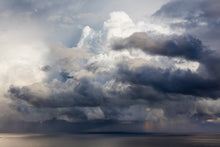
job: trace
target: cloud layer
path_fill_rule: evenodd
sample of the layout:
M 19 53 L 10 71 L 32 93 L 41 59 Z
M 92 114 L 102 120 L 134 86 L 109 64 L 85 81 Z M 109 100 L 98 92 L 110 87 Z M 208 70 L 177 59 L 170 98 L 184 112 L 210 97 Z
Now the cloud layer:
M 7 2 L 5 5 L 28 17 L 32 25 L 27 26 L 36 26 L 43 20 L 47 20 L 45 24 L 40 24 L 40 30 L 47 30 L 48 26 L 53 26 L 46 33 L 31 35 L 32 44 L 27 42 L 14 44 L 19 49 L 20 55 L 6 54 L 12 56 L 11 64 L 17 65 L 20 70 L 30 69 L 31 72 L 24 74 L 24 78 L 17 76 L 12 82 L 8 82 L 2 98 L 7 99 L 7 108 L 13 110 L 12 114 L 19 114 L 19 120 L 27 122 L 39 122 L 51 120 L 64 120 L 73 123 L 79 122 L 108 121 L 130 122 L 141 121 L 153 122 L 155 131 L 168 130 L 173 131 L 171 126 L 176 125 L 175 130 L 187 129 L 180 126 L 197 129 L 204 123 L 210 124 L 218 123 L 220 111 L 218 108 L 220 92 L 220 66 L 219 54 L 215 40 L 205 40 L 208 38 L 202 30 L 211 33 L 214 29 L 218 30 L 218 25 L 214 25 L 219 17 L 219 13 L 216 7 L 208 1 L 183 2 L 179 0 L 171 1 L 160 8 L 149 20 L 139 21 L 132 20 L 130 16 L 123 11 L 115 11 L 110 13 L 109 18 L 98 15 L 94 5 L 90 5 L 91 12 L 87 12 L 88 2 L 84 1 L 75 1 L 68 6 L 67 11 L 63 11 L 62 6 L 66 6 L 70 2 L 64 1 L 61 6 L 59 2 L 47 3 L 43 5 L 37 2 L 22 1 L 23 3 L 16 4 Z M 70 37 L 70 34 L 78 34 L 82 31 L 81 37 Z M 59 32 L 71 30 L 65 37 Z M 21 58 L 26 61 L 20 64 L 16 64 Z M 56 31 L 57 36 L 49 38 L 47 34 L 54 35 Z M 25 79 L 29 82 L 22 83 L 13 81 L 21 81 Z M 21 44 L 27 44 L 27 51 Z M 62 42 L 49 44 L 58 40 Z M 180 11 L 174 12 L 178 6 Z M 46 49 L 39 50 L 42 45 Z M 5 70 L 4 74 L 12 73 Z M 4 45 L 13 51 L 6 43 Z M 212 24 L 212 29 L 207 27 Z M 35 22 L 29 16 L 34 17 Z M 74 13 L 72 17 L 69 12 Z M 72 27 L 79 24 L 77 28 Z M 14 66 L 9 67 L 16 70 Z M 192 9 L 192 13 L 187 12 Z M 7 52 L 2 49 L 2 53 Z M 9 34 L 8 38 L 13 36 Z M 35 40 L 40 40 L 40 43 Z

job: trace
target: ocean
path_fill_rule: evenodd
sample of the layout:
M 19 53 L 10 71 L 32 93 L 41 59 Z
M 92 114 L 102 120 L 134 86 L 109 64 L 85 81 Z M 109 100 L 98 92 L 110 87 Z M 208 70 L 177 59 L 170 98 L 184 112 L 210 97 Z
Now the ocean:
M 183 134 L 112 134 L 114 133 L 108 134 L 51 134 L 20 134 L 0 133 L 0 147 L 220 147 L 220 134 L 189 134 L 191 135 Z

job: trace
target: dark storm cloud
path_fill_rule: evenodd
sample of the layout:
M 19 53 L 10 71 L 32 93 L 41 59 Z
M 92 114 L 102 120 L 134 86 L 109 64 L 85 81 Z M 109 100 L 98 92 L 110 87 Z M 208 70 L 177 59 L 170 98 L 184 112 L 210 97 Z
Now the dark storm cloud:
M 115 38 L 111 43 L 113 49 L 118 51 L 128 49 L 140 49 L 148 54 L 165 56 L 170 58 L 175 57 L 179 57 L 198 62 L 200 65 L 197 71 L 193 72 L 189 70 L 183 70 L 162 69 L 157 67 L 144 65 L 135 68 L 123 62 L 118 65 L 118 73 L 116 74 L 117 80 L 130 85 L 123 93 L 125 97 L 131 97 L 136 100 L 143 99 L 145 103 L 150 105 L 155 108 L 161 108 L 164 110 L 166 118 L 174 118 L 178 119 L 181 117 L 187 118 L 197 122 L 204 122 L 208 119 L 215 119 L 219 117 L 219 111 L 210 106 L 208 111 L 206 108 L 207 103 L 201 106 L 197 104 L 197 101 L 205 99 L 213 100 L 219 99 L 220 93 L 220 87 L 219 83 L 220 79 L 220 74 L 219 45 L 218 37 L 219 39 L 219 18 L 220 18 L 218 6 L 220 3 L 217 1 L 185 1 L 175 0 L 165 5 L 152 16 L 164 20 L 169 19 L 174 21 L 168 21 L 171 29 L 185 28 L 185 34 L 191 34 L 197 38 L 190 36 L 192 35 L 176 36 L 164 36 L 150 37 L 144 32 L 137 32 L 126 38 Z M 175 21 L 180 19 L 185 21 Z M 160 103 L 163 105 L 158 105 Z
M 219 81 L 220 79 L 220 54 L 217 52 L 213 52 L 209 54 L 208 54 L 201 59 L 201 63 L 204 64 L 209 73 L 214 77 L 216 81 Z
M 8 92 L 9 92 L 12 98 L 15 98 L 23 100 L 37 107 L 46 107 L 50 108 L 63 107 L 86 106 L 95 107 L 93 106 L 98 106 L 104 103 L 104 98 L 106 97 L 102 91 L 101 85 L 92 82 L 87 79 L 80 79 L 76 85 L 75 86 L 72 82 L 72 87 L 62 87 L 57 89 L 56 87 L 52 87 L 49 91 L 44 93 L 40 92 L 36 92 L 34 88 L 28 87 L 17 87 L 11 86 Z
M 220 70 L 219 72 L 220 67 L 219 52 L 219 46 L 220 28 L 220 21 L 219 23 L 220 16 L 220 12 L 219 8 L 220 6 L 220 2 L 217 0 L 202 0 L 188 1 L 174 0 L 161 7 L 161 8 L 152 16 L 157 17 L 164 19 L 182 19 L 186 21 L 182 22 L 175 22 L 171 23 L 171 28 L 183 28 L 188 32 L 195 35 L 201 39 L 205 45 L 209 46 L 209 47 L 213 50 L 208 53 L 203 53 L 202 57 L 203 58 L 198 61 L 203 64 L 204 64 L 209 73 L 213 76 L 216 77 L 216 80 L 219 80 Z M 179 9 L 176 12 L 175 9 Z
M 178 0 L 174 0 L 170 2 L 161 7 L 154 15 L 155 16 L 161 16 L 169 18 L 183 18 L 187 19 L 191 21 L 195 18 L 196 20 L 201 19 L 206 19 L 219 18 L 220 14 L 220 12 L 219 8 L 220 4 L 218 0 L 202 0 L 186 1 Z M 176 10 L 177 8 L 178 10 L 177 12 Z M 174 12 L 175 11 L 175 14 Z
M 219 10 L 220 2 L 217 0 L 199 0 L 191 1 L 173 0 L 161 7 L 153 16 L 154 18 L 163 19 L 166 24 L 166 19 L 171 19 L 169 21 L 171 29 L 180 28 L 184 28 L 186 31 L 186 33 L 192 34 L 198 38 L 190 36 L 166 36 L 166 40 L 164 37 L 154 39 L 150 37 L 145 33 L 135 33 L 129 37 L 116 39 L 114 40 L 112 45 L 113 49 L 118 50 L 134 48 L 138 48 L 149 54 L 153 54 L 171 57 L 181 57 L 190 60 L 196 61 L 200 63 L 199 72 L 197 76 L 203 75 L 200 68 L 205 68 L 205 72 L 209 74 L 208 79 L 212 79 L 212 83 L 218 83 L 219 79 L 220 72 L 219 47 L 219 42 L 218 38 L 220 37 L 219 28 L 220 11 Z M 214 86 L 213 89 L 218 89 L 218 86 Z M 179 19 L 185 21 L 174 21 Z M 218 96 L 219 92 L 214 95 Z M 195 75 L 188 75 L 193 77 Z
M 119 67 L 118 76 L 118 80 L 129 83 L 132 85 L 142 85 L 151 86 L 159 91 L 161 91 L 167 93 L 177 93 L 189 95 L 202 96 L 214 97 L 215 98 L 219 97 L 219 92 L 216 92 L 219 90 L 220 86 L 214 79 L 205 78 L 195 73 L 192 73 L 190 70 L 186 71 L 180 70 L 172 71 L 168 69 L 162 69 L 153 67 L 145 66 L 140 67 L 133 69 L 129 69 L 129 67 L 130 66 L 121 64 Z
M 78 121 L 84 121 L 91 124 L 91 120 L 116 120 L 143 121 L 147 120 L 160 123 L 167 118 L 171 118 L 177 120 L 182 117 L 185 119 L 194 119 L 205 120 L 210 118 L 214 118 L 216 111 L 211 114 L 205 111 L 200 110 L 204 107 L 200 106 L 196 111 L 196 100 L 207 99 L 214 100 L 219 98 L 220 94 L 220 63 L 219 54 L 205 46 L 201 40 L 189 35 L 156 36 L 152 37 L 143 32 L 137 32 L 126 38 L 115 38 L 111 43 L 113 49 L 118 51 L 126 49 L 140 49 L 147 54 L 165 56 L 169 60 L 174 57 L 195 61 L 201 63 L 198 71 L 165 68 L 144 64 L 137 67 L 132 67 L 128 64 L 132 62 L 132 59 L 124 59 L 122 55 L 119 64 L 113 62 L 114 58 L 110 57 L 104 53 L 102 58 L 109 57 L 107 64 L 111 64 L 106 66 L 102 59 L 94 55 L 92 62 L 86 63 L 91 57 L 87 56 L 81 60 L 85 61 L 81 64 L 72 59 L 81 49 L 68 52 L 60 46 L 60 52 L 56 52 L 56 57 L 69 56 L 68 60 L 65 58 L 58 60 L 51 66 L 47 65 L 40 68 L 47 75 L 47 79 L 41 83 L 22 87 L 15 86 L 11 86 L 8 91 L 9 97 L 14 101 L 14 108 L 25 116 L 29 116 L 29 120 L 39 115 L 38 120 L 45 120 L 58 121 L 55 119 L 60 119 L 71 122 Z M 187 20 L 186 24 L 174 24 L 178 25 L 194 27 L 200 21 L 204 20 L 211 23 L 214 29 L 219 24 L 213 18 L 217 17 L 219 13 L 215 6 L 208 3 L 208 8 L 205 7 L 206 3 L 203 1 L 198 5 L 199 1 L 188 2 L 172 1 L 160 9 L 154 16 L 161 16 L 173 18 L 183 18 Z M 80 20 L 80 17 L 90 17 L 94 14 L 88 14 L 79 15 L 85 8 L 81 10 L 73 17 L 71 13 L 79 10 L 83 4 L 78 1 L 79 5 L 75 7 L 74 11 L 71 11 L 71 7 L 68 7 L 66 12 L 60 13 L 61 7 L 66 6 L 67 0 L 60 6 L 60 2 L 48 3 L 44 6 L 37 2 L 32 1 L 27 3 L 27 7 L 38 8 L 31 15 L 39 19 L 56 22 L 55 25 L 62 24 L 72 25 L 71 21 Z M 189 9 L 192 11 L 198 7 L 205 10 L 195 16 Z M 55 12 L 60 15 L 49 20 L 46 19 Z M 63 16 L 68 16 L 68 22 L 65 22 Z M 75 62 L 79 67 L 78 68 L 72 67 Z M 22 7 L 18 5 L 16 9 L 20 10 Z M 83 53 L 78 59 L 85 55 Z M 26 4 L 21 6 L 26 8 Z M 179 11 L 175 10 L 180 7 Z
M 126 81 L 127 84 L 127 82 L 131 85 L 120 95 L 123 97 L 129 98 L 137 102 L 137 104 L 139 99 L 141 104 L 142 103 L 151 103 L 162 101 L 168 98 L 169 97 L 162 92 L 157 90 L 150 85 L 150 86 L 147 84 L 139 84 L 130 82 L 125 79 L 124 79 L 123 75 L 121 75 L 119 80 Z M 141 102 L 141 100 L 146 100 L 144 101 Z M 121 74 L 120 72 L 119 74 Z
M 158 40 L 150 38 L 147 34 L 143 32 L 138 32 L 140 33 L 135 33 L 128 37 L 123 39 L 114 39 L 112 42 L 112 47 L 114 50 L 118 50 L 134 48 L 138 48 L 142 50 L 147 53 L 154 54 L 162 55 L 164 56 L 179 57 L 183 57 L 187 59 L 194 60 L 198 60 L 203 52 L 203 47 L 201 41 L 191 36 L 176 36 L 168 37 L 171 39 L 163 39 L 163 38 Z
M 219 12 L 220 2 L 217 0 L 197 0 L 191 1 L 173 0 L 175 1 L 171 1 L 160 8 L 153 16 L 155 18 L 161 19 L 165 21 L 168 20 L 169 24 L 172 29 L 185 29 L 186 32 L 196 35 L 196 36 L 205 41 L 208 45 L 213 47 L 218 50 L 219 44 L 218 37 L 219 39 L 220 33 L 220 24 L 219 20 L 220 16 L 220 10 Z M 174 21 L 176 20 L 183 20 L 181 21 Z
M 198 62 L 200 65 L 196 72 L 181 70 L 162 69 L 157 67 L 144 65 L 135 68 L 125 63 L 118 64 L 117 80 L 131 85 L 125 90 L 128 98 L 130 96 L 135 99 L 144 99 L 154 107 L 159 107 L 163 109 L 167 118 L 176 118 L 185 117 L 195 121 L 201 121 L 205 122 L 208 119 L 215 119 L 219 117 L 219 111 L 211 106 L 206 109 L 207 102 L 198 105 L 197 101 L 201 99 L 219 99 L 220 93 L 220 87 L 219 83 L 220 79 L 219 41 L 218 39 L 220 35 L 219 31 L 219 21 L 220 15 L 219 6 L 220 4 L 218 0 L 202 0 L 188 1 L 174 0 L 161 7 L 153 16 L 153 17 L 164 21 L 164 23 L 168 23 L 171 29 L 185 29 L 185 34 L 191 34 L 193 35 L 152 37 L 143 32 L 137 32 L 126 38 L 115 38 L 112 42 L 112 48 L 119 51 L 126 49 L 140 49 L 148 54 L 165 56 L 170 58 L 175 57 L 179 57 Z M 163 106 L 154 105 L 162 102 Z M 154 93 L 151 95 L 148 93 Z
M 155 55 L 160 55 L 170 57 L 179 57 L 199 62 L 201 65 L 199 66 L 204 66 L 207 73 L 212 75 L 213 76 L 209 78 L 212 78 L 216 80 L 219 80 L 220 70 L 220 63 L 219 56 L 220 56 L 219 52 L 215 50 L 211 50 L 210 48 L 203 45 L 202 41 L 191 36 L 165 36 L 169 39 L 164 39 L 165 37 L 163 37 L 155 39 L 149 37 L 146 33 L 142 32 L 137 32 L 139 33 L 135 33 L 130 36 L 126 38 L 117 38 L 113 39 L 112 43 L 112 47 L 114 50 L 135 49 L 140 49 L 144 51 L 145 53 Z
M 204 48 L 201 41 L 190 36 L 176 36 L 176 38 L 167 36 L 171 39 L 160 41 L 160 39 L 155 41 L 151 39 L 144 33 L 135 33 L 130 37 L 123 39 L 118 39 L 115 45 L 113 43 L 114 49 L 118 50 L 126 48 L 141 48 L 147 53 L 172 57 L 181 57 L 192 60 L 196 60 L 205 66 L 207 71 L 213 75 L 211 76 L 204 76 L 198 72 L 193 72 L 189 70 L 178 70 L 164 69 L 152 66 L 143 65 L 138 67 L 132 68 L 126 62 L 118 64 L 116 71 L 107 71 L 107 80 L 112 79 L 116 81 L 116 85 L 112 85 L 108 90 L 105 89 L 102 82 L 87 78 L 76 79 L 68 73 L 62 72 L 58 75 L 62 77 L 57 84 L 47 83 L 49 92 L 43 93 L 36 91 L 32 86 L 18 87 L 12 86 L 8 91 L 12 99 L 21 100 L 26 102 L 38 108 L 50 108 L 55 109 L 59 108 L 90 107 L 100 107 L 103 112 L 106 119 L 113 119 L 117 120 L 121 118 L 129 108 L 131 105 L 150 105 L 155 108 L 162 108 L 165 112 L 166 117 L 170 117 L 174 118 L 177 115 L 183 115 L 192 117 L 193 109 L 195 107 L 194 102 L 197 99 L 203 99 L 204 97 L 208 97 L 212 99 L 217 99 L 220 94 L 220 86 L 217 79 L 218 77 L 219 64 L 218 55 Z M 77 111 L 63 111 L 63 113 L 57 113 L 55 116 L 59 117 L 64 116 L 70 119 L 87 120 L 86 113 L 80 109 Z M 183 111 L 176 109 L 172 102 L 178 102 L 186 100 L 193 105 L 185 105 L 181 107 L 189 106 L 189 110 Z M 88 72 L 92 72 L 96 78 L 101 77 L 96 71 L 100 67 L 96 64 L 89 64 L 85 67 Z M 118 90 L 117 85 L 121 83 L 128 84 L 128 87 Z M 129 114 L 126 118 L 137 118 L 134 116 Z M 171 106 L 166 108 L 162 105 Z M 172 113 L 171 108 L 176 113 Z M 152 45 L 155 50 L 151 49 Z M 214 60 L 216 64 L 212 64 Z M 42 87 L 41 90 L 46 88 Z M 137 110 L 132 110 L 132 112 Z
M 199 1 L 201 2 L 201 0 L 188 1 L 174 0 L 172 1 L 171 1 L 161 7 L 154 15 L 155 16 L 161 16 L 167 18 L 167 17 L 170 18 L 178 18 L 187 17 L 189 19 L 193 17 L 194 17 L 194 13 L 190 13 L 193 11 L 193 12 L 198 10 L 196 8 Z M 176 11 L 177 9 L 178 7 L 178 11 Z M 191 12 L 189 11 L 187 10 L 191 10 Z
M 204 14 L 203 15 L 204 17 L 219 18 L 220 14 L 220 8 L 219 10 L 220 4 L 218 0 L 204 0 L 199 3 L 199 7 L 203 10 L 204 10 Z

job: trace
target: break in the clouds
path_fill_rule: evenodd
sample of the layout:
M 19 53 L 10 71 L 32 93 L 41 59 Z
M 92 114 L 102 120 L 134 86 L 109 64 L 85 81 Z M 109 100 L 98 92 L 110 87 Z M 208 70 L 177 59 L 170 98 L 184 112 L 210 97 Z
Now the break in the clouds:
M 218 1 L 182 1 L 178 0 L 170 1 L 130 1 L 125 4 L 124 0 L 116 1 L 70 1 L 24 1 L 6 1 L 2 2 L 0 19 L 1 17 L 2 34 L 0 39 L 1 45 L 1 63 L 2 69 L 0 73 L 1 83 L 1 102 L 4 107 L 0 108 L 3 113 L 0 118 L 2 126 L 7 126 L 7 121 L 23 122 L 33 124 L 38 122 L 45 123 L 56 121 L 58 125 L 73 123 L 78 127 L 80 122 L 90 124 L 94 128 L 102 130 L 101 126 L 117 123 L 121 123 L 121 126 L 115 127 L 119 129 L 125 123 L 136 125 L 140 122 L 148 122 L 148 131 L 199 131 L 203 125 L 207 128 L 202 131 L 208 131 L 207 127 L 214 127 L 218 129 L 219 117 L 220 75 L 220 64 L 217 38 L 218 34 L 219 12 L 216 6 L 220 5 Z M 84 127 L 84 131 L 89 129 Z M 216 29 L 216 33 L 212 33 Z

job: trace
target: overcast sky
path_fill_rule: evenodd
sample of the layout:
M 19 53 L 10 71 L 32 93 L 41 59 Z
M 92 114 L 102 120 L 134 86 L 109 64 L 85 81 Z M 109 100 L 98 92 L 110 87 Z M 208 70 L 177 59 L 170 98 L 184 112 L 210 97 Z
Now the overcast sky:
M 0 112 L 0 128 L 7 126 L 7 122 L 19 122 L 34 123 L 58 120 L 69 123 L 77 123 L 81 122 L 92 123 L 97 121 L 112 122 L 144 122 L 143 131 L 208 131 L 213 130 L 220 131 L 220 56 L 219 48 L 220 26 L 220 2 L 216 0 L 118 0 L 65 0 L 61 1 L 55 0 L 0 0 L 0 7 Z

